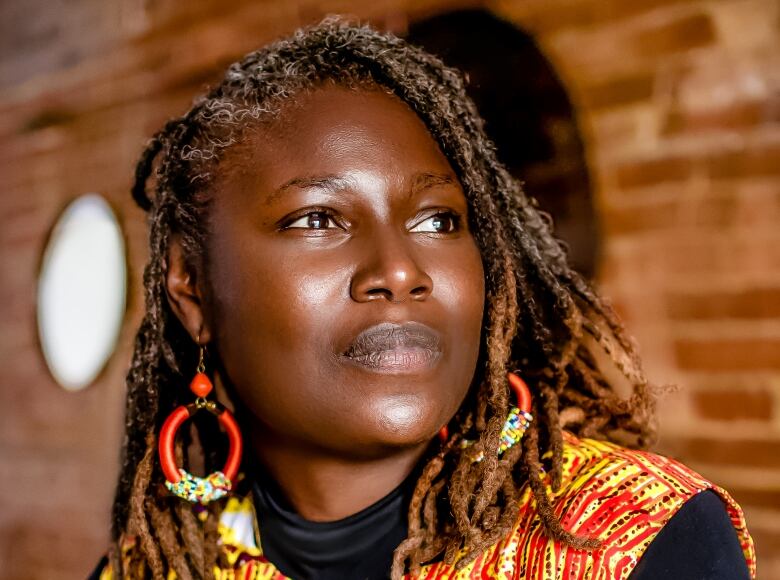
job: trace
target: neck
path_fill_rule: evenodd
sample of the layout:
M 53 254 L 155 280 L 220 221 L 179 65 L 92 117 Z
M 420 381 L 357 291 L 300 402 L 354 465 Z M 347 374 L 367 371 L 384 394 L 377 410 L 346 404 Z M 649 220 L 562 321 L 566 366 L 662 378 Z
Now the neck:
M 421 459 L 428 445 L 426 441 L 414 447 L 400 449 L 386 456 L 372 459 L 353 459 L 315 451 L 308 447 L 304 448 L 299 444 L 274 440 L 266 433 L 252 433 L 252 444 L 257 458 L 282 491 L 294 510 L 306 520 L 318 522 L 336 521 L 356 513 L 373 504 L 387 495 L 405 480 Z

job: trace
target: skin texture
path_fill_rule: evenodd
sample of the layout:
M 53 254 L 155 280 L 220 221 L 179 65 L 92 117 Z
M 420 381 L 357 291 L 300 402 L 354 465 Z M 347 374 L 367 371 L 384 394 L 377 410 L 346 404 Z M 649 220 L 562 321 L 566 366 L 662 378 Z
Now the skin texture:
M 243 144 L 227 154 L 214 184 L 206 262 L 197 268 L 185 263 L 177 239 L 171 245 L 166 283 L 169 302 L 186 329 L 219 359 L 218 386 L 237 397 L 254 452 L 300 513 L 311 520 L 326 521 L 348 516 L 384 496 L 410 473 L 441 426 L 451 419 L 466 395 L 476 370 L 485 297 L 484 274 L 478 248 L 468 228 L 467 203 L 454 171 L 421 120 L 399 99 L 382 91 L 325 86 L 294 98 L 274 121 L 251 130 Z M 404 372 L 377 372 L 340 357 L 358 332 L 378 322 L 422 322 L 439 334 L 441 354 L 431 367 Z

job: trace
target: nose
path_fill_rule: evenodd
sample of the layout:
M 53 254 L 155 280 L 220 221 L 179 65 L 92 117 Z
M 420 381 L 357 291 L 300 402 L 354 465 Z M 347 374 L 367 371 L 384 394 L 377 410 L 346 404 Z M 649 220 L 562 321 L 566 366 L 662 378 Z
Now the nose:
M 373 300 L 384 299 L 394 303 L 400 303 L 408 300 L 423 301 L 430 295 L 433 289 L 433 280 L 419 265 L 412 253 L 412 243 L 401 236 L 374 236 L 373 243 L 367 243 L 365 249 L 367 257 L 352 277 L 350 291 L 352 299 L 358 302 L 367 302 Z

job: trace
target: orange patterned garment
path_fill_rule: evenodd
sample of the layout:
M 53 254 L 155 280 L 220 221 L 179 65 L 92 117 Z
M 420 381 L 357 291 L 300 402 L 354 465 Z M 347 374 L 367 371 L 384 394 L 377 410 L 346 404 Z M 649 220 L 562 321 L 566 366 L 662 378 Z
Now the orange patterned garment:
M 529 488 L 522 494 L 520 515 L 512 532 L 460 571 L 440 562 L 422 567 L 421 580 L 502 579 L 552 580 L 557 578 L 599 580 L 626 579 L 656 535 L 687 500 L 703 490 L 712 489 L 722 498 L 735 528 L 752 578 L 755 578 L 755 551 L 741 510 L 728 493 L 676 461 L 653 453 L 629 450 L 611 443 L 589 439 L 579 439 L 564 431 L 563 478 L 560 491 L 554 492 L 548 487 L 555 511 L 568 531 L 603 540 L 602 548 L 591 551 L 574 549 L 546 538 Z M 220 523 L 221 548 L 229 565 L 215 570 L 217 580 L 287 580 L 262 554 L 252 501 L 250 494 L 243 498 L 232 497 L 226 504 Z M 110 569 L 105 569 L 100 580 L 112 578 Z

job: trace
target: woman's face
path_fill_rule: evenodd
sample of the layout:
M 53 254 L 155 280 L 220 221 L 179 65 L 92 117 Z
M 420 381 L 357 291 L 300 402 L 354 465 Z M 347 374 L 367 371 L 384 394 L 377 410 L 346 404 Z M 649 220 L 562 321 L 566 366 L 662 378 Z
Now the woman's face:
M 297 97 L 272 124 L 259 128 L 221 163 L 210 210 L 205 321 L 228 381 L 248 412 L 259 440 L 288 442 L 345 456 L 371 456 L 393 447 L 418 445 L 430 439 L 453 415 L 467 394 L 477 363 L 484 301 L 484 276 L 480 254 L 467 225 L 467 203 L 456 174 L 421 120 L 399 99 L 380 91 L 350 90 L 330 86 Z

